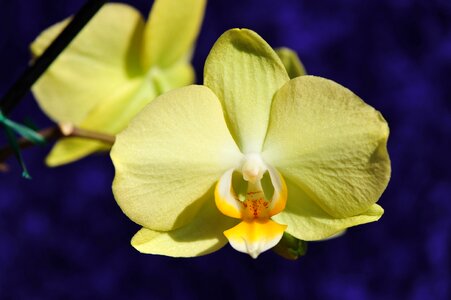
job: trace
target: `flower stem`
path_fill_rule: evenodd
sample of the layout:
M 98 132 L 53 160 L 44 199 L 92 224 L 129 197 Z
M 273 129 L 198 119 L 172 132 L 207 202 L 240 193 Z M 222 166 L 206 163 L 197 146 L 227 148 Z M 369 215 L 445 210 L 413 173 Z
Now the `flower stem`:
M 43 129 L 37 132 L 48 142 L 53 141 L 62 138 L 68 138 L 75 137 L 87 139 L 100 141 L 104 143 L 112 145 L 115 140 L 115 136 L 97 132 L 79 128 L 69 123 L 63 123 L 56 126 Z M 8 165 L 4 163 L 7 158 L 14 154 L 14 149 L 10 146 L 6 146 L 0 150 L 0 172 L 6 172 L 9 170 Z M 24 138 L 19 138 L 17 142 L 18 146 L 22 149 L 25 149 L 37 145 L 32 142 Z
M 20 102 L 33 85 L 59 55 L 92 18 L 107 0 L 89 0 L 73 18 L 69 24 L 55 40 L 51 44 L 39 58 L 30 66 L 24 72 L 3 97 L 0 102 L 0 108 L 6 116 L 11 112 L 16 105 Z
M 62 137 L 77 137 L 94 140 L 100 141 L 111 145 L 114 144 L 115 140 L 115 136 L 85 129 L 79 128 L 70 123 L 62 123 L 58 125 L 59 130 L 61 133 Z

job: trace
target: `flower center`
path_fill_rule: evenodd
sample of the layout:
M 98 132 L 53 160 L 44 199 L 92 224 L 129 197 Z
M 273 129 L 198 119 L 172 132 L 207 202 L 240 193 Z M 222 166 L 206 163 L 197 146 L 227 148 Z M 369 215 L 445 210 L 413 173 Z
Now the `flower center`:
M 248 253 L 255 258 L 262 252 L 276 245 L 281 239 L 286 226 L 271 220 L 271 217 L 281 212 L 285 207 L 287 196 L 286 184 L 278 171 L 263 161 L 259 154 L 251 153 L 246 155 L 240 167 L 236 169 L 230 169 L 222 176 L 217 185 L 215 191 L 215 201 L 217 207 L 224 215 L 243 220 L 238 225 L 225 231 L 224 234 L 234 249 L 243 252 Z M 232 184 L 232 175 L 234 171 L 241 171 L 243 178 L 247 183 L 246 197 L 240 198 L 235 191 Z M 263 177 L 266 172 L 268 172 L 274 191 L 273 195 L 268 199 L 263 190 L 262 181 Z
M 248 182 L 246 196 L 244 201 L 237 200 L 242 207 L 241 213 L 242 215 L 242 219 L 257 219 L 262 218 L 266 219 L 269 218 L 268 210 L 270 202 L 266 197 L 261 184 L 261 180 L 264 174 L 267 170 L 266 164 L 263 161 L 258 153 L 250 153 L 245 156 L 244 162 L 242 165 L 241 171 L 243 175 L 243 179 Z
M 266 198 L 262 188 L 259 180 L 256 184 L 252 183 L 249 183 L 246 195 L 246 199 L 242 202 L 239 203 L 243 206 L 242 213 L 242 219 L 268 219 L 269 215 L 268 210 L 270 203 Z
M 226 215 L 244 220 L 267 220 L 272 216 L 282 211 L 285 206 L 286 198 L 286 187 L 282 177 L 275 169 L 265 163 L 258 153 L 250 153 L 244 156 L 241 166 L 236 169 L 231 169 L 224 174 L 218 183 L 215 194 L 216 203 L 220 211 Z M 235 170 L 241 171 L 243 178 L 247 183 L 247 188 L 245 193 L 237 194 L 232 184 L 232 175 Z M 274 191 L 272 196 L 265 193 L 262 184 L 263 175 L 268 172 Z

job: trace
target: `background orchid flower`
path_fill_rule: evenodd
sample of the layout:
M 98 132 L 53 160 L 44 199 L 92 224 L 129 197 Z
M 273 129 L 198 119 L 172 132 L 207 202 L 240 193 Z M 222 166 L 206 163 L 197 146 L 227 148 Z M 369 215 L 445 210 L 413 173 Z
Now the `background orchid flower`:
M 156 0 L 146 23 L 138 11 L 132 7 L 124 4 L 106 4 L 67 48 L 33 87 L 33 92 L 41 108 L 55 122 L 69 122 L 82 128 L 109 134 L 116 134 L 126 126 L 131 118 L 156 96 L 174 88 L 194 83 L 195 74 L 190 62 L 193 45 L 199 31 L 205 7 L 205 0 Z M 100 150 L 108 150 L 109 146 L 97 141 L 72 138 L 58 141 L 45 161 L 51 166 L 68 163 Z M 31 45 L 32 55 L 39 56 L 68 23 L 68 19 L 45 30 Z
M 307 75 L 307 73 L 304 66 L 298 56 L 296 52 L 291 49 L 285 47 L 281 47 L 281 48 L 274 49 L 281 60 L 290 78 L 291 79 L 300 76 Z
M 254 257 L 277 244 L 284 231 L 301 240 L 320 240 L 331 236 L 349 227 L 378 220 L 384 211 L 376 202 L 386 187 L 390 176 L 390 163 L 386 147 L 389 130 L 387 124 L 379 112 L 366 104 L 349 90 L 334 82 L 320 77 L 302 76 L 290 79 L 280 59 L 271 47 L 254 31 L 234 29 L 223 34 L 212 48 L 205 65 L 203 86 L 192 85 L 169 92 L 159 97 L 143 109 L 117 138 L 111 154 L 116 171 L 113 187 L 114 196 L 122 210 L 129 218 L 143 227 L 132 239 L 132 245 L 141 252 L 181 257 L 197 256 L 218 250 L 229 241 L 233 247 Z

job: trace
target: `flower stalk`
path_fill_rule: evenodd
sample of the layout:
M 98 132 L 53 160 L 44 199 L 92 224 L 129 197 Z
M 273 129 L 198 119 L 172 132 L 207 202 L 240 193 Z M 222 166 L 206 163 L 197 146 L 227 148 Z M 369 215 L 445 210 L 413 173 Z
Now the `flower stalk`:
M 79 128 L 70 123 L 63 123 L 55 126 L 46 128 L 36 132 L 47 142 L 51 142 L 63 138 L 71 138 L 76 137 L 86 139 L 99 141 L 107 144 L 112 145 L 115 140 L 115 136 L 102 133 L 85 129 Z M 0 149 L 0 172 L 6 172 L 9 170 L 8 165 L 3 162 L 11 156 L 15 154 L 14 148 L 9 145 Z M 20 149 L 26 149 L 36 145 L 36 144 L 27 139 L 22 137 L 17 140 L 17 144 Z

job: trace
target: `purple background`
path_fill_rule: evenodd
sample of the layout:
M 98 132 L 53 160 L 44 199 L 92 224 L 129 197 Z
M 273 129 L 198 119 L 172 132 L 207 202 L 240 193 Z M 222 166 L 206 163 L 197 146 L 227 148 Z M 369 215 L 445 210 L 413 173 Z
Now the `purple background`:
M 372 1 L 350 0 L 334 1 L 212 0 L 209 4 L 205 21 L 194 60 L 200 78 L 204 60 L 215 40 L 225 30 L 234 27 L 246 27 L 256 30 L 273 46 L 289 46 L 299 53 L 309 73 L 333 79 L 349 88 L 383 113 L 391 128 L 389 147 L 393 169 L 392 179 L 380 202 L 386 212 L 380 221 L 351 229 L 344 237 L 327 242 L 310 244 L 308 255 L 295 262 L 287 261 L 269 252 L 254 260 L 227 247 L 209 256 L 190 259 L 178 259 L 140 254 L 129 245 L 130 238 L 139 227 L 122 214 L 111 194 L 110 187 L 113 176 L 113 168 L 107 156 L 94 156 L 71 165 L 53 169 L 46 168 L 42 161 L 50 147 L 37 148 L 24 152 L 34 181 L 21 180 L 18 166 L 11 159 L 12 173 L 0 175 L 0 299 L 80 299 L 84 298 L 133 299 L 264 298 L 283 299 L 451 299 L 451 293 L 451 88 L 451 2 L 447 0 L 378 0 Z M 24 68 L 29 58 L 27 46 L 41 30 L 78 10 L 82 0 L 0 0 L 0 95 L 4 93 Z M 29 95 L 12 115 L 17 121 L 30 116 L 41 128 L 50 124 Z M 129 0 L 147 14 L 151 1 Z

